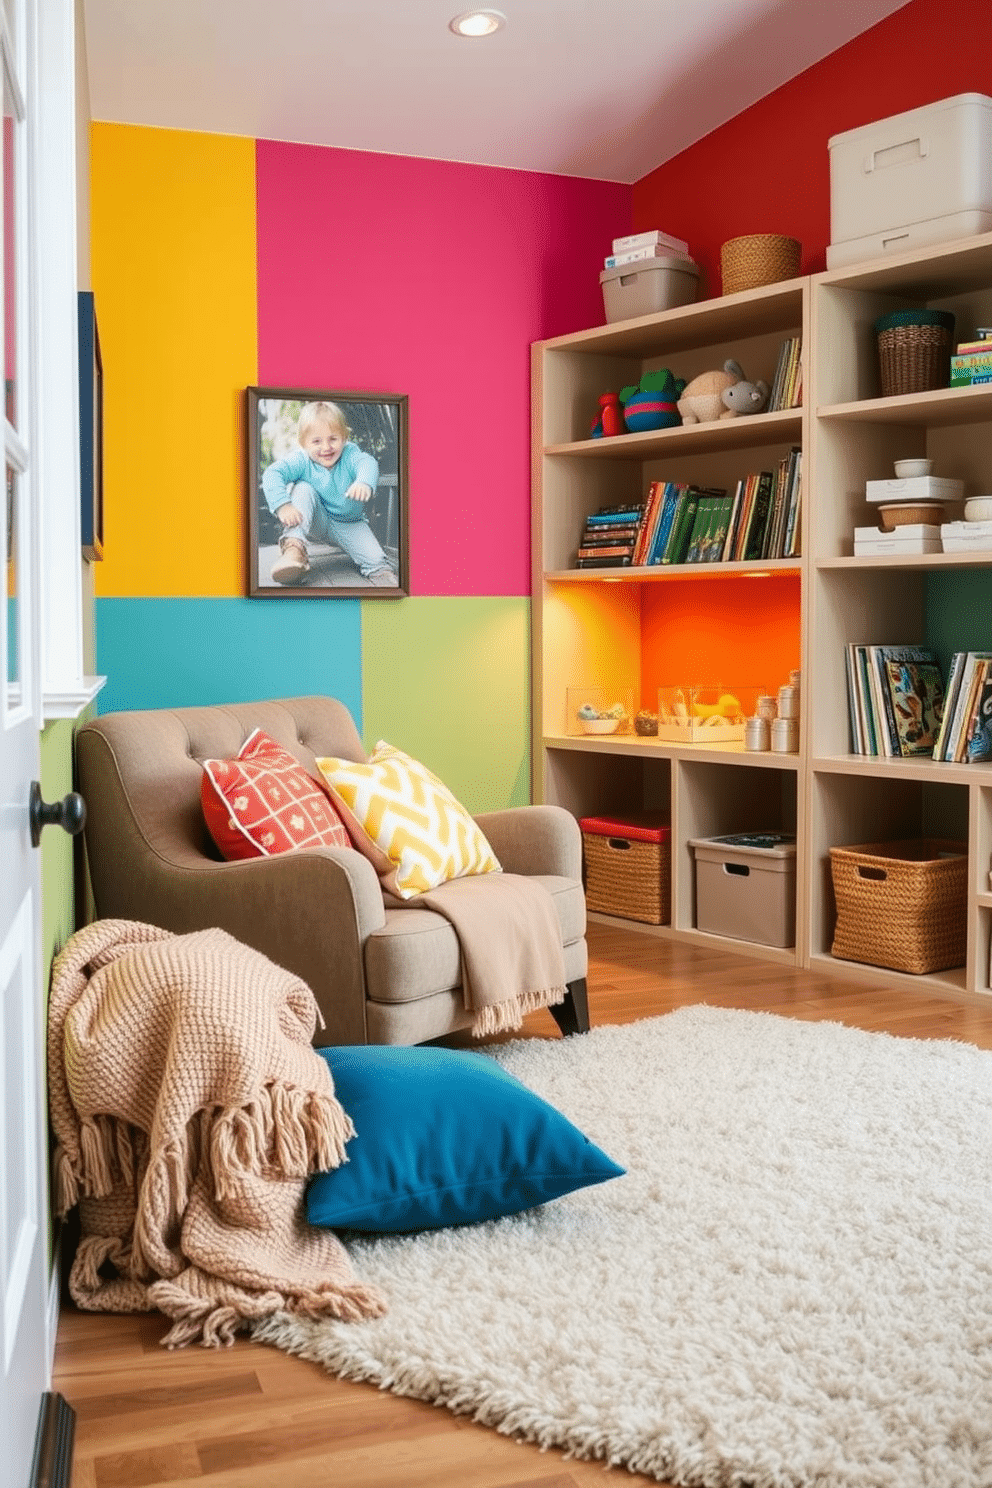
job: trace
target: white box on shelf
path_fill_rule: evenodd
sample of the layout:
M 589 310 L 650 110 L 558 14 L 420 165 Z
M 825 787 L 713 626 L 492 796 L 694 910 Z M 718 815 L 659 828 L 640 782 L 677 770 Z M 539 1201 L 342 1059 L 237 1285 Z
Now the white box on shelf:
M 830 165 L 831 242 L 825 255 L 828 269 L 893 252 L 903 252 L 923 244 L 961 237 L 992 230 L 992 98 L 978 93 L 963 93 L 833 136 L 828 142 Z
M 871 480 L 866 482 L 865 495 L 868 503 L 903 501 L 916 503 L 922 501 L 949 501 L 962 500 L 964 496 L 964 481 L 930 476 L 921 476 L 902 479 Z
M 663 741 L 714 745 L 743 742 L 746 717 L 754 714 L 758 696 L 765 692 L 763 687 L 732 687 L 715 684 L 666 685 L 658 690 L 658 738 Z
M 992 521 L 958 521 L 941 525 L 940 532 L 944 552 L 975 551 L 992 551 Z
M 689 259 L 678 257 L 659 257 L 640 262 L 604 269 L 600 274 L 606 320 L 610 323 L 646 315 L 694 303 L 698 297 L 699 267 Z
M 878 527 L 858 527 L 854 529 L 854 556 L 880 556 L 890 554 L 922 554 L 942 551 L 941 526 L 926 524 L 908 524 L 888 532 Z

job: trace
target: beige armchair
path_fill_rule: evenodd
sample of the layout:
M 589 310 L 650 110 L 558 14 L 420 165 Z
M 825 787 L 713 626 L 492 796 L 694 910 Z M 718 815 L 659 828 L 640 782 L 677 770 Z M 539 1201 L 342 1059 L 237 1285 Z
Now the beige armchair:
M 317 776 L 315 757 L 327 754 L 363 762 L 367 757 L 348 709 L 331 697 L 306 697 L 222 706 L 123 712 L 101 716 L 81 728 L 77 736 L 78 786 L 87 804 L 86 847 L 97 915 L 143 921 L 180 933 L 217 925 L 304 979 L 314 992 L 327 1026 L 315 1035 L 315 1044 L 415 1044 L 467 1028 L 472 1020 L 463 1007 L 459 943 L 447 919 L 425 908 L 389 909 L 369 861 L 353 849 L 326 848 L 237 862 L 222 861 L 206 829 L 199 801 L 203 759 L 235 756 L 251 730 L 259 726 Z M 585 903 L 581 880 L 581 837 L 575 818 L 556 806 L 531 806 L 490 813 L 476 818 L 506 871 L 536 878 L 552 895 L 561 927 L 568 996 L 552 1013 L 564 1034 L 589 1028 L 586 985 Z

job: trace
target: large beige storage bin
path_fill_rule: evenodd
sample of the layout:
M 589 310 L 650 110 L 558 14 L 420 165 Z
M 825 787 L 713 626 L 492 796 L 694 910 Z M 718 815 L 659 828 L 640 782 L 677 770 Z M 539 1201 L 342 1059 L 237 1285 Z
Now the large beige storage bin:
M 693 303 L 698 299 L 699 267 L 691 261 L 680 257 L 659 257 L 602 270 L 600 275 L 606 319 L 608 323 L 655 313 Z
M 748 833 L 689 840 L 695 856 L 696 928 L 701 931 L 772 946 L 789 947 L 795 945 L 796 849 L 794 838 L 783 833 Z
M 992 97 L 968 92 L 833 136 L 828 142 L 831 191 L 831 242 L 825 254 L 828 268 L 992 229 Z

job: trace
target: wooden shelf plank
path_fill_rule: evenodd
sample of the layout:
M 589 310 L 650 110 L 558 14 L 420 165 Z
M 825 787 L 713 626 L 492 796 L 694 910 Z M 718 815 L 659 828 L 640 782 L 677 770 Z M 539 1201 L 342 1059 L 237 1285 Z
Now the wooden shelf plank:
M 816 407 L 816 417 L 821 420 L 855 423 L 891 424 L 909 427 L 946 427 L 982 422 L 992 418 L 992 384 L 981 384 L 970 387 L 945 388 L 929 392 L 890 396 Z
M 920 554 L 906 554 L 859 556 L 846 556 L 818 559 L 813 566 L 818 570 L 869 568 L 892 568 L 923 569 L 985 567 L 992 563 L 992 549 L 982 551 Z
M 545 456 L 563 456 L 604 460 L 643 460 L 660 456 L 692 455 L 722 451 L 801 442 L 802 410 L 798 408 L 731 419 L 721 419 L 693 425 L 549 445 L 544 448 Z
M 731 576 L 747 576 L 758 578 L 770 574 L 799 575 L 801 571 L 800 558 L 742 562 L 725 562 L 705 564 L 661 565 L 621 569 L 572 569 L 549 572 L 544 575 L 545 581 L 555 583 L 622 582 L 626 581 L 653 582 L 687 578 L 717 580 Z
M 768 751 L 747 751 L 740 741 L 718 745 L 679 744 L 654 738 L 632 735 L 599 737 L 548 735 L 541 741 L 546 750 L 561 750 L 585 753 L 622 755 L 632 757 L 657 757 L 736 765 L 752 768 L 798 770 L 800 757 L 796 754 L 781 754 Z
M 810 764 L 814 773 L 842 774 L 894 779 L 912 779 L 935 783 L 992 785 L 992 765 L 935 762 L 927 756 L 903 758 L 848 755 L 814 757 Z

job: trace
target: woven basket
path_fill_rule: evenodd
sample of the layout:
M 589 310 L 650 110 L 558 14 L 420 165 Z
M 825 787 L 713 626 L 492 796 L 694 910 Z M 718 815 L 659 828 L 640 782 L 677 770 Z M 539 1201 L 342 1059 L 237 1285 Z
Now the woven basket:
M 721 250 L 722 292 L 726 294 L 747 290 L 793 278 L 799 273 L 801 245 L 797 239 L 778 235 L 762 234 L 737 237 L 723 244 Z
M 956 318 L 949 312 L 921 309 L 895 312 L 879 318 L 874 325 L 878 349 L 882 395 L 887 396 L 928 391 L 948 386 L 950 379 L 950 360 Z
M 832 877 L 838 914 L 831 953 L 837 958 L 921 975 L 965 964 L 966 957 L 967 844 L 933 838 L 830 849 Z
M 589 910 L 655 925 L 670 923 L 670 845 L 667 840 L 660 843 L 582 832 L 586 873 L 586 903 Z

